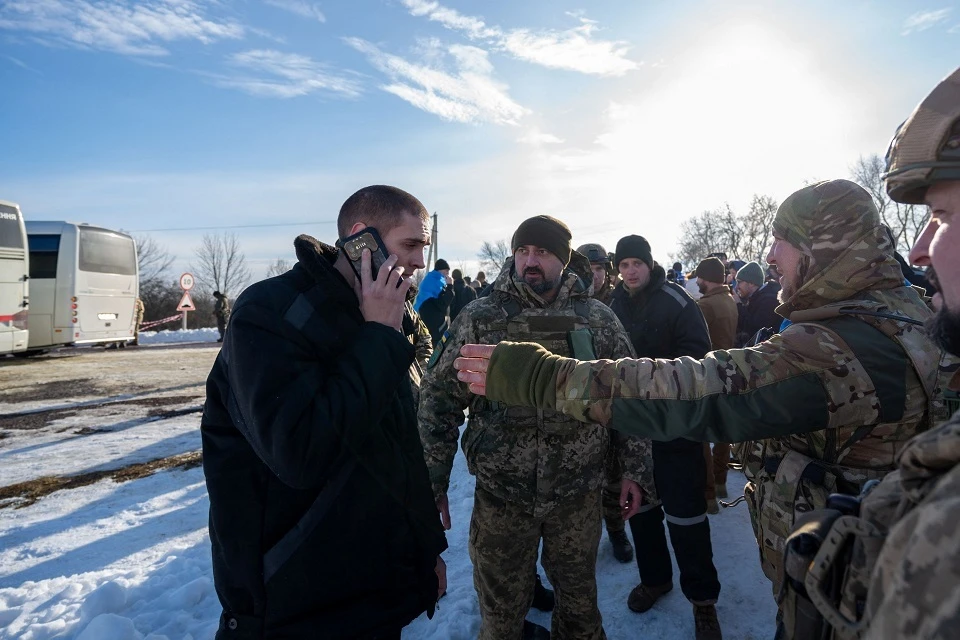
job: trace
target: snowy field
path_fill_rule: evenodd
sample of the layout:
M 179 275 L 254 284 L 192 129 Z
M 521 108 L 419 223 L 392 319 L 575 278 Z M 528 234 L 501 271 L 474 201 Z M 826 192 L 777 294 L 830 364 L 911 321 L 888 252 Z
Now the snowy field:
M 33 501 L 22 499 L 0 500 L 0 639 L 155 640 L 212 639 L 220 611 L 213 585 L 207 531 L 208 502 L 201 468 L 185 464 L 120 482 L 108 477 L 79 487 L 50 491 Z M 159 395 L 148 402 L 135 399 L 50 416 L 48 423 L 31 431 L 9 426 L 0 432 L 0 490 L 39 478 L 108 472 L 159 459 L 179 461 L 200 450 L 199 422 L 203 380 L 217 349 L 152 349 L 148 346 L 135 350 L 105 352 L 62 360 L 86 370 L 99 366 L 101 359 L 113 358 L 114 366 L 158 354 L 185 378 L 178 387 L 162 386 L 154 375 Z M 775 608 L 769 584 L 761 573 L 746 507 L 742 505 L 711 517 L 715 558 L 723 587 L 717 609 L 726 639 L 759 639 L 773 636 Z M 474 483 L 459 453 L 451 478 L 450 501 L 453 528 L 448 534 L 448 590 L 433 621 L 421 616 L 404 631 L 404 639 L 466 640 L 477 636 L 479 616 L 466 546 Z M 636 565 L 616 563 L 604 535 L 598 561 L 600 606 L 610 640 L 642 638 L 693 639 L 692 607 L 681 595 L 675 569 L 675 589 L 643 616 L 626 608 L 626 596 L 638 580 Z M 0 413 L 10 417 L 28 405 L 10 401 L 10 394 L 0 396 Z M 0 389 L 19 377 L 17 368 L 0 364 Z M 70 406 L 62 397 L 28 403 L 34 412 L 38 405 Z M 733 471 L 728 483 L 732 497 L 744 483 L 743 476 Z M 549 614 L 531 611 L 529 619 L 549 628 Z M 210 341 L 189 332 L 181 341 Z M 177 332 L 161 332 L 167 345 Z M 91 402 L 86 395 L 71 401 Z

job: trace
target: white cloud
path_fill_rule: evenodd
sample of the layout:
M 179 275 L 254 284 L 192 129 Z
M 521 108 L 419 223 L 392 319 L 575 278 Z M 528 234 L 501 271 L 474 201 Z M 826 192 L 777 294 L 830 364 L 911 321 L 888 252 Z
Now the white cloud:
M 72 46 L 104 50 L 123 54 L 154 56 L 165 55 L 169 52 L 159 43 L 180 40 L 196 40 L 206 44 L 223 39 L 238 39 L 244 35 L 244 27 L 230 20 L 216 20 L 205 17 L 199 4 L 191 0 L 149 0 L 139 1 L 113 0 L 13 0 L 0 5 L 0 29 L 40 33 Z
M 519 142 L 536 146 L 547 144 L 560 144 L 564 143 L 564 140 L 553 134 L 540 131 L 538 128 L 534 127 L 528 131 L 524 135 L 516 140 Z
M 323 64 L 314 61 L 306 56 L 284 53 L 273 50 L 252 50 L 231 55 L 228 59 L 231 64 L 263 75 L 256 77 L 245 76 L 231 77 L 216 77 L 215 81 L 220 86 L 239 89 L 254 95 L 271 97 L 288 98 L 296 97 L 318 92 L 330 93 L 349 98 L 361 95 L 361 85 L 357 80 L 346 75 L 336 73 Z
M 639 67 L 640 63 L 627 58 L 628 44 L 622 41 L 598 40 L 593 37 L 597 29 L 596 22 L 583 18 L 581 13 L 566 13 L 578 19 L 581 25 L 565 30 L 533 30 L 524 28 L 507 30 L 487 24 L 479 18 L 465 15 L 431 0 L 401 0 L 413 16 L 424 16 L 450 29 L 463 32 L 472 40 L 482 41 L 496 49 L 504 51 L 519 59 L 551 68 L 566 69 L 588 74 L 606 76 L 620 76 Z
M 951 12 L 951 8 L 946 8 L 933 11 L 924 11 L 915 13 L 908 17 L 904 23 L 903 28 L 902 35 L 907 35 L 911 33 L 924 31 L 947 19 L 948 16 Z
M 326 23 L 326 18 L 320 8 L 320 4 L 307 2 L 306 0 L 263 0 L 267 4 L 276 7 L 306 18 L 314 19 L 322 23 Z
M 450 74 L 434 65 L 415 64 L 395 55 L 385 53 L 371 43 L 359 38 L 345 38 L 346 43 L 367 56 L 373 65 L 391 78 L 392 82 L 380 88 L 425 111 L 435 114 L 446 120 L 468 123 L 486 122 L 515 125 L 527 111 L 508 96 L 506 86 L 492 78 L 493 69 L 487 57 L 487 52 L 472 46 L 454 45 L 447 48 L 446 53 L 453 58 L 456 71 Z

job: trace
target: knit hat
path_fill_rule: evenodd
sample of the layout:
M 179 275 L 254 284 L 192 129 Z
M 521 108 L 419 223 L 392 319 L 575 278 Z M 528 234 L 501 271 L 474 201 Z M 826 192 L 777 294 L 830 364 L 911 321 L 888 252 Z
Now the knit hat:
M 444 270 L 448 270 L 450 269 L 449 265 L 446 260 L 442 259 L 438 259 L 435 263 L 434 270 L 439 271 Z
M 463 275 L 461 270 L 459 269 L 454 269 L 451 274 L 451 276 L 454 280 L 463 279 Z
M 764 285 L 764 273 L 762 268 L 758 262 L 749 262 L 738 270 L 735 277 L 739 281 L 750 283 L 759 287 Z
M 723 262 L 719 259 L 715 257 L 711 257 L 705 259 L 699 263 L 695 273 L 697 278 L 706 281 L 719 284 L 724 283 L 725 277 L 725 268 Z
M 629 235 L 619 240 L 616 247 L 614 261 L 614 266 L 618 268 L 621 261 L 628 258 L 635 258 L 641 260 L 652 270 L 654 266 L 651 249 L 647 240 L 641 236 L 637 235 Z
M 571 255 L 571 245 L 572 235 L 570 229 L 561 221 L 546 215 L 538 215 L 523 221 L 516 230 L 511 241 L 511 250 L 515 253 L 518 247 L 532 245 L 546 249 L 558 257 L 565 266 L 569 263 Z

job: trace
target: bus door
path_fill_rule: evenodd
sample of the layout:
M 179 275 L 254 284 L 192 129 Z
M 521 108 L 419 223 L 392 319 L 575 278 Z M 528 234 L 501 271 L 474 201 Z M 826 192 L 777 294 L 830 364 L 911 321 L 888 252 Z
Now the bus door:
M 70 335 L 61 329 L 56 335 L 54 319 L 59 252 L 61 240 L 60 234 L 31 234 L 27 237 L 29 242 L 31 297 L 29 312 L 29 348 L 46 347 L 55 344 L 62 344 L 70 341 Z

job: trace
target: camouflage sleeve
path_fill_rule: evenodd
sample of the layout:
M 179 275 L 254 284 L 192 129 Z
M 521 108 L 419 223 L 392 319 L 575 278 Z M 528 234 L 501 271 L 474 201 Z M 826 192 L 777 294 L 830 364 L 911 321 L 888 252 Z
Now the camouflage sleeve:
M 421 441 L 434 495 L 438 499 L 446 495 L 451 471 L 458 444 L 460 428 L 466 418 L 464 412 L 473 396 L 465 385 L 457 379 L 453 363 L 462 345 L 469 342 L 475 342 L 469 314 L 461 313 L 453 322 L 441 341 L 436 346 L 436 351 L 431 359 L 421 384 L 418 418 Z
M 433 354 L 433 348 L 432 339 L 429 330 L 418 314 L 416 314 L 415 319 L 416 335 L 414 343 L 416 351 L 416 358 L 422 369 L 426 371 L 427 365 Z
M 651 443 L 649 439 L 630 435 L 617 431 L 611 431 L 611 445 L 614 449 L 619 460 L 622 476 L 637 483 L 647 495 L 652 495 L 655 491 L 654 487 Z M 605 324 L 611 327 L 610 331 L 603 334 L 606 339 L 603 344 L 598 344 L 597 353 L 599 357 L 617 360 L 628 358 L 635 358 L 635 352 L 628 335 L 616 315 L 609 308 L 604 307 L 609 317 L 604 317 Z
M 860 364 L 834 332 L 812 324 L 797 324 L 754 348 L 712 351 L 702 361 L 687 357 L 671 360 L 631 359 L 584 362 L 556 356 L 527 344 L 500 343 L 491 361 L 487 379 L 488 398 L 512 404 L 558 409 L 580 421 L 599 423 L 636 436 L 666 441 L 681 437 L 696 441 L 733 442 L 782 436 L 855 423 L 868 424 L 877 417 L 875 390 Z M 851 397 L 851 385 L 859 392 Z
M 891 528 L 878 558 L 869 586 L 865 617 L 869 621 L 864 640 L 879 640 L 885 638 L 900 638 L 908 640 L 946 639 L 956 637 L 960 624 L 960 591 L 956 588 L 960 579 L 960 537 L 956 533 L 960 518 L 960 466 L 954 466 L 952 470 L 937 481 L 933 489 L 920 504 Z M 949 465 L 957 459 L 957 447 L 960 442 L 960 414 L 939 429 L 936 434 L 924 438 L 927 457 Z M 916 479 L 902 478 L 904 485 L 917 484 Z M 921 471 L 922 480 L 932 472 L 928 467 Z

